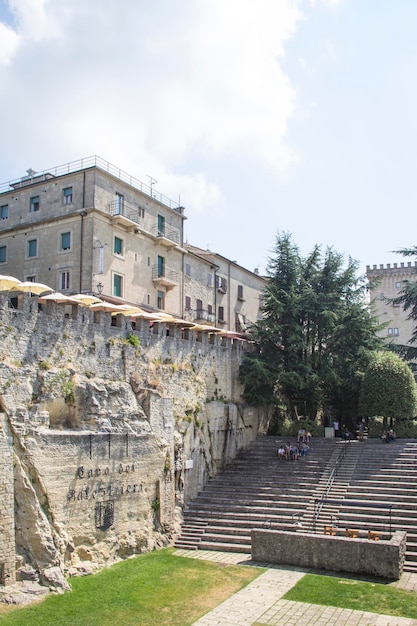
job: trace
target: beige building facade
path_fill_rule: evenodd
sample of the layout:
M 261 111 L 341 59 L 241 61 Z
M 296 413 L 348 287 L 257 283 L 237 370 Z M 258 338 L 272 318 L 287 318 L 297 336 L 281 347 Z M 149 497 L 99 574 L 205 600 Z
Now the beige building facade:
M 152 310 L 163 310 L 196 322 L 214 324 L 220 323 L 222 329 L 243 332 L 247 321 L 253 323 L 259 316 L 260 295 L 264 282 L 261 277 L 216 254 L 184 245 L 184 208 L 135 178 L 97 157 L 90 157 L 39 173 L 29 169 L 26 177 L 0 185 L 0 273 L 12 275 L 20 279 L 41 282 L 64 294 L 93 293 L 119 301 L 127 301 Z
M 401 305 L 394 305 L 389 301 L 399 296 L 407 281 L 415 282 L 417 278 L 417 263 L 401 263 L 367 266 L 366 271 L 369 284 L 372 314 L 378 319 L 379 323 L 384 325 L 378 334 L 390 343 L 401 345 L 407 345 L 412 336 L 415 326 L 415 321 L 407 319 L 408 314 Z

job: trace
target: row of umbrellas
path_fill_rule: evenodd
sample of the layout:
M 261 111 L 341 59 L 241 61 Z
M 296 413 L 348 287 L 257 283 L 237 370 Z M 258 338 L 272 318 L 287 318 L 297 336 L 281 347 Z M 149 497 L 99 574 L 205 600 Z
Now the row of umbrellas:
M 109 312 L 113 315 L 121 314 L 133 318 L 147 319 L 150 322 L 156 322 L 179 325 L 183 328 L 189 328 L 196 331 L 238 336 L 238 333 L 232 333 L 228 331 L 223 331 L 217 327 L 206 325 L 199 325 L 162 312 L 157 312 L 151 313 L 135 306 L 126 304 L 120 305 L 106 302 L 92 295 L 84 294 L 78 294 L 70 296 L 54 291 L 48 286 L 41 283 L 26 281 L 22 282 L 12 276 L 0 275 L 0 291 L 14 291 L 32 293 L 40 296 L 38 302 L 43 303 L 50 301 L 62 304 L 76 304 L 87 307 L 90 310 L 96 311 Z

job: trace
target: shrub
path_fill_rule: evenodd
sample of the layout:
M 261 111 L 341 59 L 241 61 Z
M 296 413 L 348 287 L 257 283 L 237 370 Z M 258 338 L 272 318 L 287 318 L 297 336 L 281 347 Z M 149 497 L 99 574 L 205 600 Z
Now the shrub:
M 140 342 L 138 336 L 132 333 L 129 333 L 127 336 L 127 342 L 134 347 L 137 348 L 140 346 Z
M 413 420 L 399 420 L 394 422 L 394 427 L 397 438 L 407 438 L 405 439 L 413 438 L 417 438 L 417 422 Z
M 297 436 L 299 428 L 304 428 L 305 430 L 310 432 L 313 437 L 324 437 L 324 427 L 316 422 L 311 420 L 303 419 L 297 421 L 293 421 L 287 418 L 282 422 L 279 434 L 284 436 L 293 437 Z

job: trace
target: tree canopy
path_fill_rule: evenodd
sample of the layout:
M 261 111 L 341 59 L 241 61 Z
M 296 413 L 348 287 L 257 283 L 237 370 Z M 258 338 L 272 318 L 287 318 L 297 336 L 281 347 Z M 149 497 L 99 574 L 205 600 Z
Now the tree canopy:
M 323 254 L 320 247 L 316 245 L 306 258 L 302 258 L 290 234 L 278 232 L 274 253 L 268 264 L 268 278 L 263 297 L 263 318 L 252 327 L 253 350 L 243 362 L 240 373 L 245 389 L 245 399 L 250 402 L 273 402 L 294 419 L 300 416 L 315 419 L 318 413 L 327 412 L 347 423 L 357 416 L 359 390 L 368 353 L 382 345 L 376 334 L 377 325 L 370 315 L 365 299 L 366 281 L 356 277 L 357 263 L 350 258 L 346 266 L 342 255 L 328 247 Z
M 415 381 L 411 370 L 405 361 L 397 355 L 389 351 L 372 353 L 366 368 L 361 388 L 359 408 L 361 416 L 366 417 L 382 416 L 386 419 L 390 419 L 391 423 L 395 419 L 400 420 L 411 419 L 416 415 L 417 405 L 417 390 Z

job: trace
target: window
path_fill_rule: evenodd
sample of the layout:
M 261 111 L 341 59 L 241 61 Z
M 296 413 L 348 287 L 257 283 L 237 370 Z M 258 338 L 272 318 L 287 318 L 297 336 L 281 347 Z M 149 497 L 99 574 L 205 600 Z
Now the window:
M 188 310 L 192 309 L 191 308 L 191 298 L 190 296 L 186 296 L 185 299 L 185 308 Z
M 207 311 L 209 315 L 212 315 L 213 313 L 213 308 L 212 304 L 208 304 L 207 307 Z
M 0 206 L 0 219 L 3 220 L 8 219 L 8 206 L 7 204 L 5 205 Z
M 385 298 L 385 296 L 384 292 L 381 292 L 380 294 L 380 298 L 379 298 L 382 302 Z
M 227 291 L 227 279 L 216 275 L 216 287 L 220 293 L 221 293 L 225 294 Z
M 401 282 L 399 281 L 398 280 L 395 284 L 396 289 L 400 289 L 401 287 Z
M 35 212 L 39 211 L 40 205 L 40 201 L 39 196 L 34 196 L 30 198 L 30 212 Z
M 68 270 L 64 270 L 66 271 L 59 272 L 59 289 L 62 290 L 68 290 L 70 287 L 70 273 Z
M 3 245 L 5 246 L 0 246 L 0 263 L 6 263 L 7 261 L 7 246 Z
M 123 293 L 123 278 L 121 275 L 115 274 L 113 276 L 113 295 L 117 297 L 122 297 Z
M 393 335 L 393 328 L 389 327 L 391 328 L 388 328 L 388 333 L 389 337 L 391 335 Z
M 189 263 L 185 263 L 185 275 L 189 277 L 191 276 L 191 265 Z
M 203 303 L 201 299 L 197 299 L 196 302 L 197 315 L 202 314 L 203 310 Z
M 219 306 L 218 309 L 218 321 L 223 322 L 224 320 L 224 308 L 223 306 Z
M 212 273 L 207 273 L 207 286 L 211 287 L 213 283 L 212 280 L 213 276 Z
M 29 275 L 31 276 L 26 276 L 25 280 L 28 282 L 36 282 L 36 275 Z
M 164 309 L 164 297 L 165 295 L 163 291 L 159 291 L 158 289 L 157 296 L 157 307 L 160 309 Z
M 68 187 L 68 188 L 63 189 L 63 203 L 64 205 L 71 204 L 73 201 L 73 191 L 72 187 Z
M 38 243 L 37 239 L 31 239 L 33 240 L 28 240 L 27 245 L 27 257 L 30 258 L 37 257 L 38 253 Z
M 114 254 L 121 255 L 123 255 L 123 240 L 116 236 L 114 238 Z
M 60 238 L 60 250 L 63 251 L 67 251 L 71 249 L 71 233 L 69 232 L 64 232 L 66 233 L 61 233 Z
M 243 292 L 243 285 L 238 285 L 238 300 L 244 301 Z
M 139 206 L 138 209 L 138 217 L 144 219 L 145 215 L 145 210 L 144 208 Z
M 395 327 L 394 326 L 393 331 L 394 336 L 398 336 L 399 334 L 399 328 Z
M 115 215 L 119 215 L 123 214 L 124 198 L 125 197 L 121 194 L 116 192 L 115 197 Z
M 158 255 L 157 262 L 157 267 L 158 277 L 161 277 L 165 276 L 165 261 L 164 257 Z
M 165 234 L 165 217 L 161 215 L 158 215 L 158 236 L 161 236 Z

